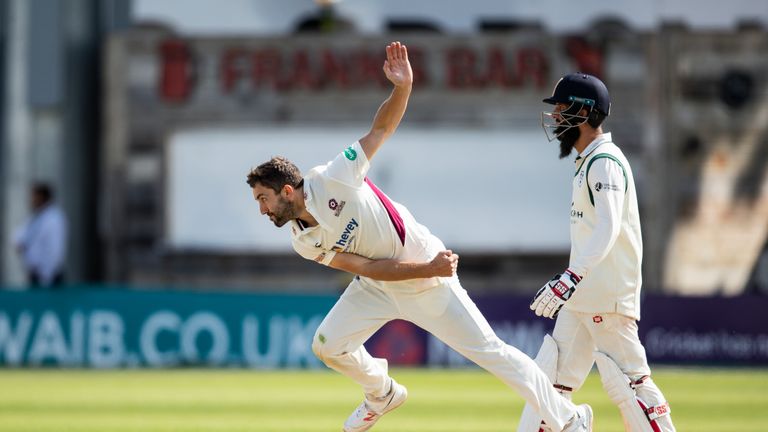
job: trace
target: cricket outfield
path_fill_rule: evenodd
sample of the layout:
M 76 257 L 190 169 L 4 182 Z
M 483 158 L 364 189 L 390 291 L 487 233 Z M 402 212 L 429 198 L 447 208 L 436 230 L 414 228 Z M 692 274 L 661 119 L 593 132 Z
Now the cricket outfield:
M 0 432 L 68 432 L 139 431 L 168 432 L 219 431 L 290 431 L 301 432 L 338 431 L 347 415 L 357 406 L 362 395 L 354 384 L 340 375 L 329 371 L 265 371 L 234 369 L 121 370 L 117 371 L 2 369 L 0 373 Z M 376 426 L 376 431 L 421 432 L 491 432 L 514 431 L 524 400 L 488 373 L 478 369 L 453 370 L 395 369 L 391 374 L 409 388 L 409 400 L 405 405 L 383 418 Z M 677 429 L 681 431 L 714 432 L 755 432 L 768 430 L 768 369 L 657 368 L 653 369 L 655 379 L 669 399 Z M 594 372 L 574 400 L 589 403 L 595 408 L 595 431 L 623 431 L 619 414 L 603 392 L 598 376 Z

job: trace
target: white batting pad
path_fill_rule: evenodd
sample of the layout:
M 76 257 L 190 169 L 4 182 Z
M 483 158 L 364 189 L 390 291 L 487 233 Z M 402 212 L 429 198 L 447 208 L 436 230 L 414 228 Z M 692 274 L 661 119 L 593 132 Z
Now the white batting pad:
M 640 383 L 636 383 L 634 386 L 638 400 L 646 405 L 646 412 L 650 421 L 655 423 L 659 431 L 664 432 L 675 432 L 676 430 L 672 422 L 671 415 L 671 409 L 660 390 L 655 384 L 651 378 L 648 377 Z
M 600 352 L 595 352 L 594 356 L 603 386 L 612 402 L 618 406 L 622 415 L 624 421 L 625 429 L 630 432 L 660 432 L 654 430 L 647 417 L 644 410 L 637 399 L 634 389 L 630 386 L 630 380 L 621 370 L 612 359 L 605 354 Z

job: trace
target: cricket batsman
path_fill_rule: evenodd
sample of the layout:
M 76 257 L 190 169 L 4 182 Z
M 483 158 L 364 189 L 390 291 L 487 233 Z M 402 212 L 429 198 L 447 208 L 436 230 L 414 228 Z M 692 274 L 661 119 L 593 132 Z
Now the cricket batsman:
M 248 173 L 247 181 L 262 212 L 277 226 L 290 225 L 293 248 L 304 258 L 357 275 L 319 326 L 312 343 L 313 352 L 329 367 L 347 376 L 362 387 L 364 399 L 344 423 L 343 430 L 349 432 L 367 431 L 385 414 L 402 405 L 408 396 L 406 388 L 389 377 L 386 359 L 372 358 L 362 344 L 389 320 L 407 320 L 427 330 L 457 351 L 492 373 L 519 393 L 537 414 L 555 431 L 591 431 L 592 411 L 588 405 L 576 406 L 557 392 L 546 375 L 528 356 L 500 340 L 460 284 L 455 272 L 458 256 L 450 251 L 402 205 L 393 201 L 367 178 L 370 162 L 381 145 L 394 133 L 404 114 L 411 91 L 413 78 L 406 47 L 397 41 L 386 47 L 384 74 L 395 87 L 374 116 L 372 129 L 357 142 L 338 153 L 332 161 L 313 168 L 303 177 L 295 164 L 276 156 Z M 429 186 L 414 184 L 428 194 Z
M 601 125 L 609 114 L 611 104 L 607 88 L 598 78 L 582 73 L 572 73 L 560 78 L 552 95 L 542 101 L 555 106 L 553 112 L 542 112 L 542 125 L 550 142 L 556 138 L 560 143 L 560 159 L 569 156 L 574 148 L 577 152 L 572 187 L 570 222 L 571 251 L 568 268 L 545 284 L 535 295 L 530 307 L 536 315 L 556 319 L 552 336 L 547 335 L 536 358 L 537 363 L 548 374 L 556 389 L 570 399 L 572 392 L 580 388 L 595 362 L 608 396 L 621 412 L 626 430 L 633 432 L 675 432 L 667 401 L 652 379 L 644 348 L 639 340 L 637 322 L 640 318 L 640 305 L 642 244 L 638 205 L 632 170 L 626 158 L 609 133 L 604 133 Z M 524 408 L 518 432 L 550 431 L 548 421 L 535 414 L 534 407 L 528 405 Z

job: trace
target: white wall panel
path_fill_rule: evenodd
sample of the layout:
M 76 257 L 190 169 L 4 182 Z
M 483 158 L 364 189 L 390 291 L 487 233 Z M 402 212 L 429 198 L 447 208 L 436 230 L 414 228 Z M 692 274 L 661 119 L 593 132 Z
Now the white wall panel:
M 495 129 L 451 129 L 401 128 L 375 157 L 369 177 L 394 200 L 405 204 L 421 223 L 425 224 L 451 248 L 478 251 L 567 251 L 569 247 L 568 216 L 570 205 L 570 183 L 574 169 L 571 160 L 559 160 L 557 143 L 548 143 L 539 127 L 523 130 Z M 166 242 L 171 248 L 229 251 L 290 251 L 288 228 L 276 229 L 268 219 L 261 215 L 245 181 L 248 170 L 275 155 L 284 155 L 296 163 L 303 171 L 329 160 L 361 136 L 367 125 L 354 127 L 314 128 L 309 127 L 234 129 L 215 128 L 183 130 L 171 135 L 168 142 L 168 164 L 166 187 Z

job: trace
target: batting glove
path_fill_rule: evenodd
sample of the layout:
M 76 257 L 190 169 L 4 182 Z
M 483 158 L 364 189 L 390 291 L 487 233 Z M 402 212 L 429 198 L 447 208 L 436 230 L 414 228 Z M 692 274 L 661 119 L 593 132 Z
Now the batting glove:
M 561 274 L 556 275 L 539 290 L 534 297 L 530 305 L 530 309 L 534 311 L 537 316 L 542 316 L 550 318 L 556 318 L 561 308 L 570 298 L 574 292 L 576 287 L 582 278 L 574 273 L 568 268 Z

